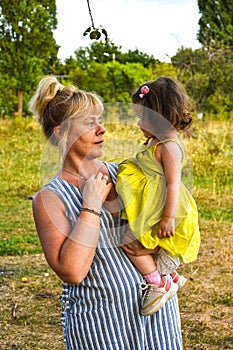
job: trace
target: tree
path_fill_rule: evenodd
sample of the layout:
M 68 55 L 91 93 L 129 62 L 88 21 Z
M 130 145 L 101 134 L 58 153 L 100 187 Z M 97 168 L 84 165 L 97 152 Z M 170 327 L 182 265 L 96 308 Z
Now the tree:
M 112 61 L 105 63 L 99 63 L 91 61 L 87 69 L 84 70 L 78 66 L 73 70 L 69 72 L 69 80 L 81 89 L 96 92 L 102 97 L 105 103 L 114 102 L 131 102 L 131 95 L 135 88 L 143 81 L 149 79 L 149 70 L 139 63 L 130 63 L 122 64 L 116 61 Z
M 145 81 L 154 79 L 158 76 L 167 74 L 175 76 L 175 71 L 171 64 L 161 63 L 153 57 L 136 50 L 134 51 L 130 50 L 125 53 L 121 53 L 121 47 L 118 47 L 110 41 L 104 43 L 101 41 L 96 41 L 87 47 L 82 47 L 75 51 L 75 58 L 71 57 L 65 60 L 65 68 L 64 66 L 65 77 L 64 84 L 68 80 L 73 83 L 81 89 L 94 91 L 102 97 L 105 103 L 116 102 L 131 102 L 131 95 L 138 85 Z
M 159 60 L 155 59 L 153 55 L 151 56 L 138 50 L 139 49 L 134 49 L 136 50 L 129 50 L 128 52 L 124 53 L 120 53 L 120 54 L 117 58 L 120 63 L 141 63 L 144 67 L 148 68 L 149 66 L 153 66 L 155 67 L 159 62 Z
M 82 47 L 75 51 L 76 61 L 82 68 L 86 69 L 90 62 L 105 63 L 116 60 L 121 53 L 121 47 L 117 47 L 112 41 L 108 40 L 108 41 L 104 43 L 103 41 L 97 42 L 99 41 L 94 41 L 91 45 L 86 47 Z
M 198 39 L 203 46 L 207 48 L 211 46 L 221 46 L 223 45 L 233 49 L 233 4 L 232 0 L 198 0 L 198 4 L 201 15 L 199 20 L 199 24 L 200 28 L 198 34 Z
M 103 41 L 97 41 L 93 42 L 90 46 L 86 47 L 81 47 L 75 51 L 75 58 L 71 57 L 65 60 L 66 65 L 71 68 L 76 66 L 74 65 L 79 65 L 83 69 L 87 69 L 91 62 L 104 63 L 115 61 L 123 64 L 130 63 L 141 63 L 146 69 L 150 66 L 155 66 L 160 62 L 154 58 L 154 57 L 139 51 L 138 49 L 133 50 L 128 50 L 128 52 L 122 53 L 121 51 L 121 47 L 117 47 L 112 41 L 108 40 L 105 44 Z
M 35 88 L 38 78 L 43 74 L 48 74 L 54 71 L 55 64 L 57 63 L 57 57 L 58 47 L 53 37 L 53 31 L 57 27 L 56 10 L 56 4 L 55 0 L 10 0 L 0 0 L 0 67 L 1 71 L 5 76 L 14 77 L 15 85 L 10 87 L 14 90 L 17 97 L 17 106 L 15 106 L 15 110 L 19 116 L 22 116 L 23 110 L 23 98 L 25 93 L 29 93 Z M 3 92 L 5 86 L 1 78 L 1 89 Z
M 232 86 L 233 82 L 233 55 L 232 51 L 233 47 L 233 4 L 232 0 L 198 0 L 198 4 L 201 15 L 199 22 L 200 28 L 198 34 L 198 39 L 202 45 L 201 49 L 194 50 L 181 48 L 171 60 L 177 71 L 178 78 L 183 82 L 188 92 L 192 97 L 195 102 L 198 111 L 204 111 L 216 118 L 221 118 L 226 119 L 230 117 L 233 104 Z
M 209 48 L 208 50 L 204 48 L 194 50 L 182 48 L 178 51 L 176 55 L 172 57 L 172 63 L 176 69 L 178 78 L 184 85 L 188 93 L 194 100 L 197 110 L 202 112 L 204 111 L 218 118 L 226 119 L 230 117 L 230 112 L 233 107 L 233 96 L 231 92 L 232 90 L 233 78 L 233 64 L 232 66 L 233 56 L 232 51 L 226 47 L 219 47 L 218 49 L 214 48 Z

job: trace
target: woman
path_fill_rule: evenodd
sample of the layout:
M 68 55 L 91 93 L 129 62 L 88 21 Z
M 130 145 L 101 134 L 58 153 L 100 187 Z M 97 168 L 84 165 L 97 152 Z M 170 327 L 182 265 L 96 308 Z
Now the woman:
M 67 349 L 84 350 L 151 350 L 155 349 L 174 350 L 182 349 L 180 321 L 177 298 L 173 298 L 155 315 L 148 317 L 140 316 L 139 310 L 142 291 L 140 287 L 143 281 L 141 275 L 134 267 L 120 246 L 120 240 L 123 228 L 120 221 L 120 214 L 115 187 L 117 163 L 103 163 L 97 159 L 102 153 L 105 129 L 101 123 L 102 103 L 95 94 L 77 90 L 72 86 L 63 87 L 56 78 L 51 76 L 42 79 L 35 94 L 30 101 L 30 109 L 38 119 L 47 138 L 60 148 L 63 159 L 61 168 L 56 176 L 41 190 L 33 198 L 33 212 L 35 223 L 45 256 L 50 266 L 64 283 L 62 292 L 64 341 Z M 132 244 L 125 248 L 129 251 L 134 248 Z

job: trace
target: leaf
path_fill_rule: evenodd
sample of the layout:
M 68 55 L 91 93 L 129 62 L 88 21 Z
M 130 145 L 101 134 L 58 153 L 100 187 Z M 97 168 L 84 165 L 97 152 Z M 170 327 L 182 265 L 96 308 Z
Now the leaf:
M 93 40 L 96 38 L 96 31 L 92 31 L 89 36 L 90 36 L 90 39 Z
M 85 36 L 90 32 L 92 27 L 89 27 L 83 32 L 83 36 Z
M 96 30 L 96 38 L 94 39 L 98 40 L 101 36 L 101 34 L 99 30 Z
M 107 32 L 103 27 L 102 32 L 105 36 L 105 37 L 109 37 L 108 36 Z
M 103 27 L 102 32 L 102 33 L 105 37 L 105 41 L 107 44 L 108 38 L 108 33 L 107 32 Z
M 90 33 L 90 36 L 91 40 L 97 40 L 101 37 L 101 33 L 100 32 L 98 29 L 95 30 Z

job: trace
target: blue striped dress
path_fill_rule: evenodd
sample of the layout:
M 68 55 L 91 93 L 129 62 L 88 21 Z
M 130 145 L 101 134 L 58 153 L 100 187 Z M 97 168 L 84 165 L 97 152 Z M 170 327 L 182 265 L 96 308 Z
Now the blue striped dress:
M 107 210 L 103 209 L 101 223 L 100 238 L 92 264 L 86 277 L 80 284 L 71 284 L 63 283 L 61 299 L 62 303 L 62 321 L 65 345 L 67 350 L 183 350 L 179 310 L 177 295 L 168 301 L 162 309 L 152 316 L 140 316 L 139 311 L 142 292 L 140 286 L 143 281 L 141 276 L 119 246 L 121 232 L 119 215 L 114 218 Z M 56 176 L 44 187 L 53 191 L 64 203 L 66 207 L 66 215 L 72 227 L 76 223 L 82 204 L 82 198 L 81 191 L 71 184 Z M 114 183 L 116 179 L 117 163 L 106 163 Z

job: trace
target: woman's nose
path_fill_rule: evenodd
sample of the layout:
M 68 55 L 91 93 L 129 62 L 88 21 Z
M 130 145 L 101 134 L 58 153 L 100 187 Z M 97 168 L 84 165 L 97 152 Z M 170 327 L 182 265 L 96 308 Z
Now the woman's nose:
M 106 132 L 106 128 L 101 124 L 99 124 L 98 127 L 97 131 L 98 133 L 102 133 L 102 134 Z

